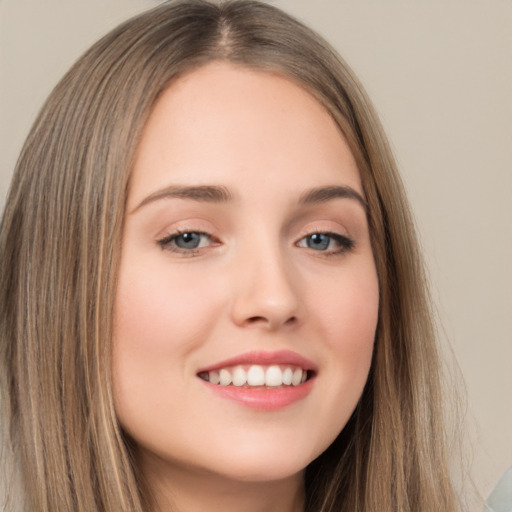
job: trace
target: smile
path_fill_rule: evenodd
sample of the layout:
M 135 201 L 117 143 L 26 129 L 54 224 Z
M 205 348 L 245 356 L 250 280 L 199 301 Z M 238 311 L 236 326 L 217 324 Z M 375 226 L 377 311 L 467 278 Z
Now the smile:
M 296 365 L 264 365 L 255 364 L 251 365 L 240 365 L 232 367 L 221 368 L 216 370 L 202 372 L 198 374 L 200 378 L 212 384 L 220 386 L 230 386 L 252 388 L 274 388 L 286 386 L 298 386 L 306 382 L 308 378 L 308 371 Z
M 301 401 L 307 397 L 312 390 L 318 373 L 318 368 L 314 362 L 292 351 L 286 350 L 279 351 L 255 351 L 235 356 L 226 360 L 199 369 L 197 376 L 205 385 L 207 390 L 218 397 L 257 411 L 277 411 Z

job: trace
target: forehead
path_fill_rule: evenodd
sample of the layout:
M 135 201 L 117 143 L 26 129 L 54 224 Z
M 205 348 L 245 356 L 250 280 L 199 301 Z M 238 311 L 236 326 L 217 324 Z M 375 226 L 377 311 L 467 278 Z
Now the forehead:
M 221 62 L 214 62 L 183 75 L 166 89 L 157 102 L 143 131 L 143 135 L 137 151 L 131 186 L 132 194 L 131 203 L 139 200 L 159 187 L 182 182 L 197 184 L 219 183 L 236 189 L 242 186 L 248 188 L 264 180 L 270 189 L 284 179 L 289 181 L 289 187 L 316 187 L 331 182 L 350 186 L 362 193 L 359 175 L 353 156 L 340 131 L 325 108 L 307 91 L 290 80 L 279 75 L 252 70 Z

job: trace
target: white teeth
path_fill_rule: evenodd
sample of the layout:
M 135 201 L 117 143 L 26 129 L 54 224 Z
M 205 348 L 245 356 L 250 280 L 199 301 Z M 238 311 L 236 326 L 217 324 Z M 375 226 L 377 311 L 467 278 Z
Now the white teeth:
M 249 369 L 247 373 L 247 382 L 249 386 L 261 386 L 265 384 L 265 373 L 262 366 L 256 365 L 252 365 Z
M 289 385 L 297 386 L 306 382 L 308 376 L 308 372 L 298 367 L 273 365 L 266 367 L 259 365 L 252 365 L 248 367 L 237 366 L 232 368 L 224 368 L 217 371 L 213 370 L 200 375 L 204 379 L 215 385 L 227 386 L 231 385 L 239 387 L 246 386 L 251 386 L 258 387 L 265 386 L 270 387 L 291 386 Z
M 292 385 L 293 371 L 290 367 L 287 367 L 283 373 L 282 380 L 283 384 L 288 385 Z
M 301 383 L 302 379 L 302 369 L 298 368 L 293 372 L 292 383 L 292 385 L 295 386 L 299 385 Z
M 246 373 L 244 369 L 240 367 L 236 367 L 233 373 L 233 385 L 236 386 L 241 386 L 245 385 L 247 381 L 247 377 Z
M 229 371 L 225 369 L 221 369 L 220 372 L 220 378 L 219 382 L 221 386 L 226 386 L 232 383 L 232 379 L 231 375 Z
M 266 386 L 280 386 L 283 384 L 282 373 L 281 369 L 277 366 L 270 366 L 265 373 L 265 382 Z

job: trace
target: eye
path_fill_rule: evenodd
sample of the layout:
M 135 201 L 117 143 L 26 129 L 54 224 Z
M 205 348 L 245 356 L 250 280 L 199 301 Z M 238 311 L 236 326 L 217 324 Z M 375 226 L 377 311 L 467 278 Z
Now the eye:
M 158 244 L 164 249 L 174 252 L 186 254 L 188 253 L 193 254 L 199 249 L 212 245 L 214 243 L 212 237 L 207 233 L 195 231 L 188 231 L 184 232 L 178 232 L 170 235 L 158 241 Z
M 329 254 L 335 254 L 351 250 L 355 244 L 351 239 L 343 235 L 334 233 L 313 233 L 301 239 L 297 244 L 297 246 L 311 249 L 320 252 L 325 252 Z

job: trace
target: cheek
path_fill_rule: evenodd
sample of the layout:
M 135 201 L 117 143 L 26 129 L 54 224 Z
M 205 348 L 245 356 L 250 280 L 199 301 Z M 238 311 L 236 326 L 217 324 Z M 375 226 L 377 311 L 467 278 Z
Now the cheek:
M 128 346 L 139 346 L 146 349 L 176 352 L 186 350 L 189 344 L 193 344 L 201 331 L 208 328 L 209 320 L 214 318 L 214 312 L 217 308 L 218 296 L 201 279 L 193 279 L 177 272 L 171 273 L 165 267 L 160 270 L 154 267 L 150 273 L 143 268 L 121 274 L 117 294 L 115 312 L 115 327 L 117 344 L 124 348 Z M 201 324 L 196 320 L 201 317 Z
M 150 272 L 134 263 L 121 266 L 115 305 L 113 351 L 113 377 L 116 408 L 121 418 L 139 404 L 161 401 L 164 391 L 174 389 L 181 384 L 190 371 L 188 355 L 203 343 L 218 317 L 219 297 L 199 279 L 195 280 L 179 272 L 171 273 L 168 269 L 153 265 Z
M 368 264 L 359 269 L 351 269 L 338 279 L 326 284 L 324 291 L 311 293 L 311 308 L 317 321 L 314 327 L 320 332 L 329 356 L 327 363 L 331 379 L 332 391 L 344 405 L 343 409 L 348 410 L 356 404 L 367 380 L 372 358 L 379 308 L 379 291 L 377 275 L 373 265 Z
M 318 318 L 319 328 L 324 334 L 326 341 L 330 344 L 333 351 L 340 350 L 345 350 L 350 353 L 367 352 L 369 347 L 372 348 L 377 324 L 379 307 L 379 290 L 377 274 L 373 262 L 358 267 L 341 270 L 339 277 L 326 281 L 322 289 L 312 286 L 308 295 L 309 309 L 314 311 L 313 317 Z

